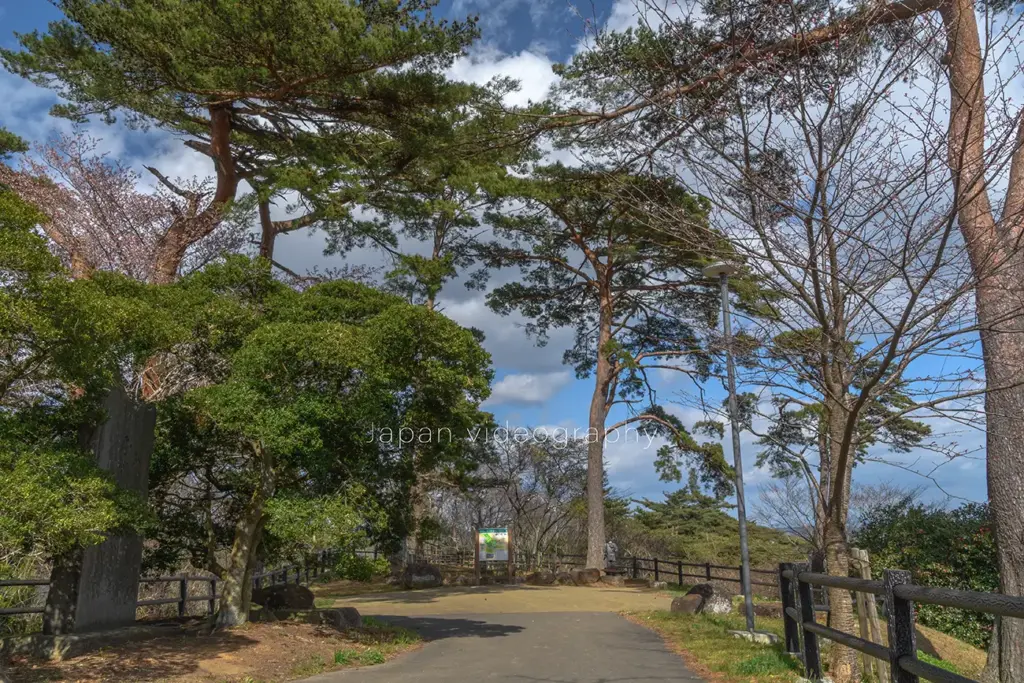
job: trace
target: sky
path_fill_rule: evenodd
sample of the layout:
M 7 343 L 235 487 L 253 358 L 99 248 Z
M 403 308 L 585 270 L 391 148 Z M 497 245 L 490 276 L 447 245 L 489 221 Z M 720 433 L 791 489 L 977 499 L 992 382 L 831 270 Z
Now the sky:
M 620 30 L 637 23 L 634 0 L 589 0 L 572 4 L 562 0 L 442 0 L 434 15 L 454 19 L 478 14 L 482 37 L 467 56 L 451 67 L 450 77 L 482 83 L 499 74 L 519 79 L 522 88 L 508 99 L 514 105 L 541 99 L 556 79 L 551 66 L 586 48 L 588 33 L 595 27 Z M 459 323 L 485 331 L 485 346 L 492 356 L 496 379 L 487 407 L 501 425 L 585 430 L 593 385 L 590 379 L 576 379 L 572 370 L 562 364 L 562 354 L 572 339 L 572 330 L 554 330 L 546 347 L 537 347 L 522 329 L 522 320 L 514 316 L 502 317 L 487 310 L 484 292 L 469 291 L 456 281 L 445 288 L 440 297 L 441 310 Z M 924 498 L 939 501 L 951 495 L 967 500 L 985 501 L 984 434 L 949 424 L 947 438 L 974 452 L 974 456 L 955 460 L 934 471 L 935 483 L 890 465 L 868 463 L 855 468 L 854 485 L 890 482 L 924 487 Z M 100 149 L 140 169 L 151 164 L 170 177 L 211 174 L 210 163 L 164 133 L 126 130 L 122 125 L 109 126 L 97 121 L 86 126 L 89 133 L 102 139 Z M 56 100 L 53 94 L 0 70 L 0 124 L 34 143 L 70 128 L 67 123 L 48 116 L 47 111 Z M 625 435 L 607 446 L 606 455 L 610 481 L 617 490 L 637 498 L 656 498 L 680 485 L 659 481 L 653 465 L 659 442 Z M 296 271 L 358 263 L 382 265 L 379 255 L 365 251 L 349 254 L 346 260 L 323 256 L 324 239 L 315 233 L 302 231 L 285 236 L 277 242 L 275 258 Z M 0 0 L 0 45 L 16 47 L 14 33 L 45 29 L 47 22 L 59 18 L 59 12 L 47 0 Z M 694 395 L 699 388 L 677 373 L 664 373 L 656 386 L 660 399 L 688 425 L 704 416 L 684 397 Z M 742 439 L 748 508 L 755 507 L 759 490 L 772 479 L 767 471 L 755 467 L 754 435 L 744 433 Z M 902 466 L 927 472 L 940 463 L 931 453 L 919 452 L 900 457 Z M 719 384 L 702 387 L 713 402 L 725 395 Z M 499 273 L 491 282 L 497 284 L 514 278 L 516 273 Z M 724 442 L 728 453 L 730 436 L 727 430 Z

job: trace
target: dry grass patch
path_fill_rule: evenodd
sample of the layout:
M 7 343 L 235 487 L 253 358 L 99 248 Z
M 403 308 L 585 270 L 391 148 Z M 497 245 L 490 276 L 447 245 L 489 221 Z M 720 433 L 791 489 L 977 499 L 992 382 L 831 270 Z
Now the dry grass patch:
M 327 627 L 287 622 L 251 624 L 235 629 L 194 636 L 174 636 L 127 644 L 60 662 L 25 659 L 15 660 L 10 674 L 15 682 L 66 681 L 85 683 L 133 681 L 151 683 L 274 683 L 298 679 L 341 668 L 379 664 L 420 646 L 421 638 L 411 631 L 366 618 L 363 628 L 340 632 Z

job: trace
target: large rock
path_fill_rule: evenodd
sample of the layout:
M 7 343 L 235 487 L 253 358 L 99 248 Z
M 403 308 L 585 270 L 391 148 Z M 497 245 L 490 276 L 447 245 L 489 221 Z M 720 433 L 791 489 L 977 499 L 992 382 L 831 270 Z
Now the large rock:
M 773 603 L 754 603 L 754 614 L 757 616 L 772 618 L 782 618 L 783 614 L 783 605 L 779 602 Z
M 694 586 L 688 591 L 687 596 L 698 596 L 701 600 L 700 604 L 695 613 L 724 614 L 732 612 L 733 608 L 731 597 L 723 591 L 712 584 L 708 583 L 702 583 Z
M 278 584 L 252 591 L 251 601 L 260 605 L 268 610 L 292 609 L 297 610 L 313 609 L 315 600 L 313 593 L 307 587 L 295 584 Z
M 355 607 L 343 607 L 313 611 L 310 615 L 309 622 L 316 624 L 324 624 L 329 625 L 339 630 L 345 630 L 351 628 L 362 628 L 362 622 L 361 615 Z
M 705 600 L 699 595 L 685 595 L 674 598 L 671 604 L 670 611 L 674 613 L 689 614 L 694 614 L 698 613 Z
M 623 587 L 625 584 L 625 579 L 622 575 L 612 574 L 607 574 L 601 578 L 601 582 L 607 585 L 619 587 Z
M 418 562 L 407 565 L 403 571 L 401 577 L 401 584 L 407 589 L 417 589 L 437 587 L 443 585 L 443 575 L 439 568 L 426 562 Z
M 576 584 L 571 573 L 563 571 L 560 571 L 555 574 L 555 584 L 563 586 L 575 586 Z
M 573 581 L 578 585 L 583 586 L 597 584 L 601 579 L 601 573 L 599 569 L 593 568 L 586 568 L 588 569 L 575 570 L 572 574 Z
M 545 569 L 541 569 L 532 573 L 527 576 L 527 583 L 531 585 L 546 586 L 555 584 L 556 580 L 556 575 L 551 570 Z

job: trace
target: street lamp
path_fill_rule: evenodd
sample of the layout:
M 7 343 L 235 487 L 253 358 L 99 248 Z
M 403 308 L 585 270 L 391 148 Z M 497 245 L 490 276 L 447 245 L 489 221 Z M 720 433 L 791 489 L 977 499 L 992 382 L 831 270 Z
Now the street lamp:
M 728 290 L 728 277 L 736 273 L 738 268 L 730 264 L 721 262 L 709 265 L 701 271 L 707 278 L 718 278 L 720 285 L 727 367 L 728 399 L 731 427 L 731 436 L 734 462 L 741 559 L 741 587 L 744 598 L 747 631 L 754 632 L 754 616 L 751 590 L 750 569 L 741 453 L 739 415 L 736 394 L 736 387 Z

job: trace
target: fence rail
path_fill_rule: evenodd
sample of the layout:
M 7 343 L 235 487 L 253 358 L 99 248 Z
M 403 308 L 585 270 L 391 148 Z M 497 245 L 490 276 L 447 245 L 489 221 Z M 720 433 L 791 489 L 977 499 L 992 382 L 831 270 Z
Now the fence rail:
M 665 580 L 683 585 L 686 578 L 691 578 L 707 581 L 721 581 L 735 583 L 741 583 L 742 566 L 721 565 L 708 562 L 702 563 L 695 563 L 678 560 L 666 560 L 659 558 L 627 557 L 617 567 L 622 568 L 623 564 L 633 579 L 638 579 L 648 575 L 656 581 Z M 751 585 L 778 588 L 778 582 L 757 580 L 767 575 L 774 579 L 778 572 L 774 570 L 750 568 L 750 573 L 761 576 L 752 577 Z M 723 576 L 721 572 L 735 572 L 735 576 L 731 575 Z M 699 569 L 697 573 L 686 570 Z
M 173 575 L 175 576 L 143 577 L 139 579 L 140 584 L 178 584 L 177 595 L 173 597 L 140 599 L 136 602 L 137 607 L 155 606 L 176 604 L 178 616 L 183 618 L 187 613 L 188 603 L 207 602 L 206 614 L 211 615 L 216 613 L 219 597 L 217 586 L 222 580 L 215 576 L 195 575 Z M 340 555 L 334 551 L 323 551 L 310 558 L 309 562 L 302 564 L 289 564 L 256 574 L 251 577 L 254 590 L 262 588 L 265 580 L 269 577 L 269 585 L 293 582 L 297 584 L 307 583 L 312 579 L 318 578 L 332 568 Z M 27 607 L 0 608 L 0 617 L 41 614 L 45 613 L 45 606 L 25 606 Z M 0 589 L 13 587 L 48 586 L 51 582 L 47 579 L 16 579 L 14 580 L 0 580 Z M 189 584 L 194 582 L 207 583 L 209 592 L 199 595 L 190 594 Z M 357 551 L 357 554 L 376 555 L 376 550 L 371 551 Z
M 923 603 L 964 609 L 1008 617 L 1024 618 L 1024 598 L 997 594 L 919 586 L 912 583 L 910 571 L 886 570 L 882 581 L 831 576 L 808 571 L 810 565 L 781 563 L 778 570 L 780 592 L 783 604 L 786 651 L 803 658 L 807 678 L 821 680 L 822 670 L 818 638 L 822 637 L 847 646 L 868 656 L 888 663 L 894 683 L 917 683 L 920 677 L 938 683 L 976 683 L 972 680 L 917 659 L 914 603 Z M 811 596 L 813 587 L 832 587 L 884 597 L 887 614 L 888 647 L 820 624 L 815 621 Z

